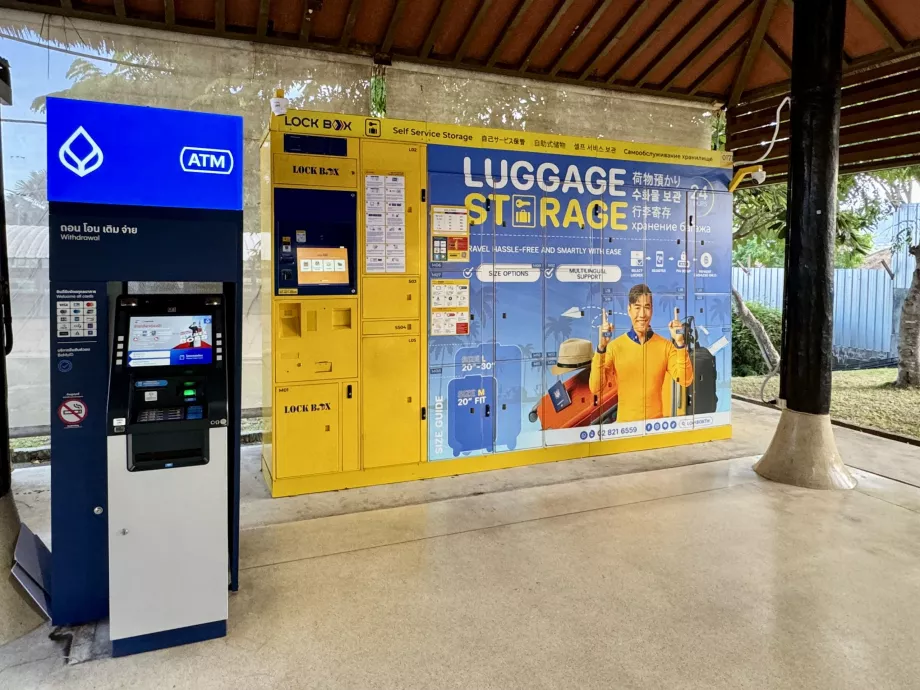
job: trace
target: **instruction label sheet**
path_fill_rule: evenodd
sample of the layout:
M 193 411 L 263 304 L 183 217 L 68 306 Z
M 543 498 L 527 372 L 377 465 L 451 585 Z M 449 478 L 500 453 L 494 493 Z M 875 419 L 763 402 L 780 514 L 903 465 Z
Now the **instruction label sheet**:
M 371 273 L 406 273 L 406 221 L 405 176 L 400 174 L 382 175 L 368 174 L 365 179 L 366 272 Z
M 466 279 L 436 279 L 431 281 L 431 336 L 446 336 L 465 335 L 469 334 L 470 312 L 470 281 Z

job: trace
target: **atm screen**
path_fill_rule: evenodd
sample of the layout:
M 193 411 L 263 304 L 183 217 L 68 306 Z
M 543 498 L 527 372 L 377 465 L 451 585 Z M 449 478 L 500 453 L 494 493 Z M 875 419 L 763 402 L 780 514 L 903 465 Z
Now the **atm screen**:
M 335 248 L 297 247 L 298 281 L 299 285 L 318 285 L 323 284 L 340 285 L 349 283 L 348 266 L 348 249 L 343 247 Z
M 210 364 L 212 360 L 212 318 L 208 316 L 193 316 L 166 315 L 162 316 L 130 317 L 127 353 L 127 366 L 132 367 L 169 366 L 181 366 Z

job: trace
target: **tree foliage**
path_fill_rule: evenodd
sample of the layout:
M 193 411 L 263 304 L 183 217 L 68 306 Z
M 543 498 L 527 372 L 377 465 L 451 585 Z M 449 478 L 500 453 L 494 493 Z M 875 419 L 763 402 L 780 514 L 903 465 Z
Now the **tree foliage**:
M 733 308 L 732 317 L 732 376 L 747 376 L 762 375 L 768 373 L 769 367 L 753 334 L 742 322 L 737 310 Z M 782 331 L 782 312 L 778 309 L 765 306 L 755 302 L 747 302 L 746 306 L 757 320 L 763 325 L 775 349 L 780 350 Z
M 737 191 L 734 196 L 733 238 L 735 251 L 734 260 L 745 265 L 782 266 L 787 232 L 787 185 L 769 185 L 747 188 Z M 836 263 L 838 267 L 858 267 L 873 245 L 872 229 L 891 209 L 891 204 L 882 196 L 868 193 L 867 183 L 861 176 L 845 175 L 839 179 L 836 236 Z

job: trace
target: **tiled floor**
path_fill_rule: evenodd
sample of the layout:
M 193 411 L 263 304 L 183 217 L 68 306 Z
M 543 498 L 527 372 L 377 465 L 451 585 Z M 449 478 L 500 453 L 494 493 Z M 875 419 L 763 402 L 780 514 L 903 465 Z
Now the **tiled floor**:
M 50 641 L 46 627 L 0 649 L 0 688 L 534 688 L 853 688 L 916 687 L 920 664 L 916 649 L 920 628 L 920 489 L 914 487 L 919 450 L 846 431 L 841 448 L 861 482 L 853 492 L 814 492 L 763 481 L 751 471 L 752 456 L 667 468 L 677 458 L 661 451 L 515 470 L 302 499 L 272 501 L 248 491 L 248 528 L 242 533 L 242 590 L 231 597 L 230 632 L 226 639 L 138 656 L 65 665 L 60 643 Z M 711 455 L 753 450 L 769 441 L 770 415 L 755 408 L 736 413 L 736 439 L 705 446 Z M 21 495 L 33 497 L 32 517 L 42 516 L 40 480 L 33 475 L 17 483 Z M 654 470 L 623 475 L 618 470 L 644 462 Z M 314 518 L 284 522 L 284 515 Z

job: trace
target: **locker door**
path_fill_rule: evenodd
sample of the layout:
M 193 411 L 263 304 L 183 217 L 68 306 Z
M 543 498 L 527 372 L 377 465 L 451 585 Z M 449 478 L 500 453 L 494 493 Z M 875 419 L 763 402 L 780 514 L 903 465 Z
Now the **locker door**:
M 404 185 L 404 194 L 398 194 L 398 186 L 387 184 L 384 211 L 385 228 L 383 242 L 388 245 L 385 273 L 418 275 L 423 258 L 421 254 L 421 241 L 426 214 L 425 205 L 421 200 L 422 179 L 422 165 L 421 145 L 365 140 L 361 142 L 363 171 L 365 175 L 372 174 L 402 178 Z M 393 261 L 393 257 L 402 254 L 405 258 L 404 267 Z M 365 295 L 370 289 L 374 279 L 365 283 Z M 404 228 L 400 229 L 397 219 L 403 214 Z M 394 201 L 403 203 L 402 209 L 393 205 Z M 397 249 L 400 244 L 404 244 L 404 254 Z M 361 269 L 366 272 L 366 265 Z
M 339 383 L 325 383 L 278 387 L 275 394 L 275 411 L 277 430 L 274 447 L 275 474 L 278 479 L 341 471 L 341 464 Z
M 598 403 L 600 399 L 590 389 L 591 360 L 596 347 L 602 309 L 603 264 L 602 223 L 592 215 L 585 217 L 586 208 L 592 214 L 597 205 L 590 205 L 597 198 L 587 193 L 566 195 L 559 192 L 546 195 L 540 217 L 545 221 L 544 314 L 544 350 L 546 361 L 544 369 L 544 392 L 537 414 L 544 430 L 544 441 L 547 446 L 589 442 L 596 440 L 600 431 Z
M 421 408 L 425 405 L 420 396 L 420 338 L 401 336 L 376 336 L 363 338 L 363 374 L 363 468 L 368 468 L 420 462 L 420 438 Z

